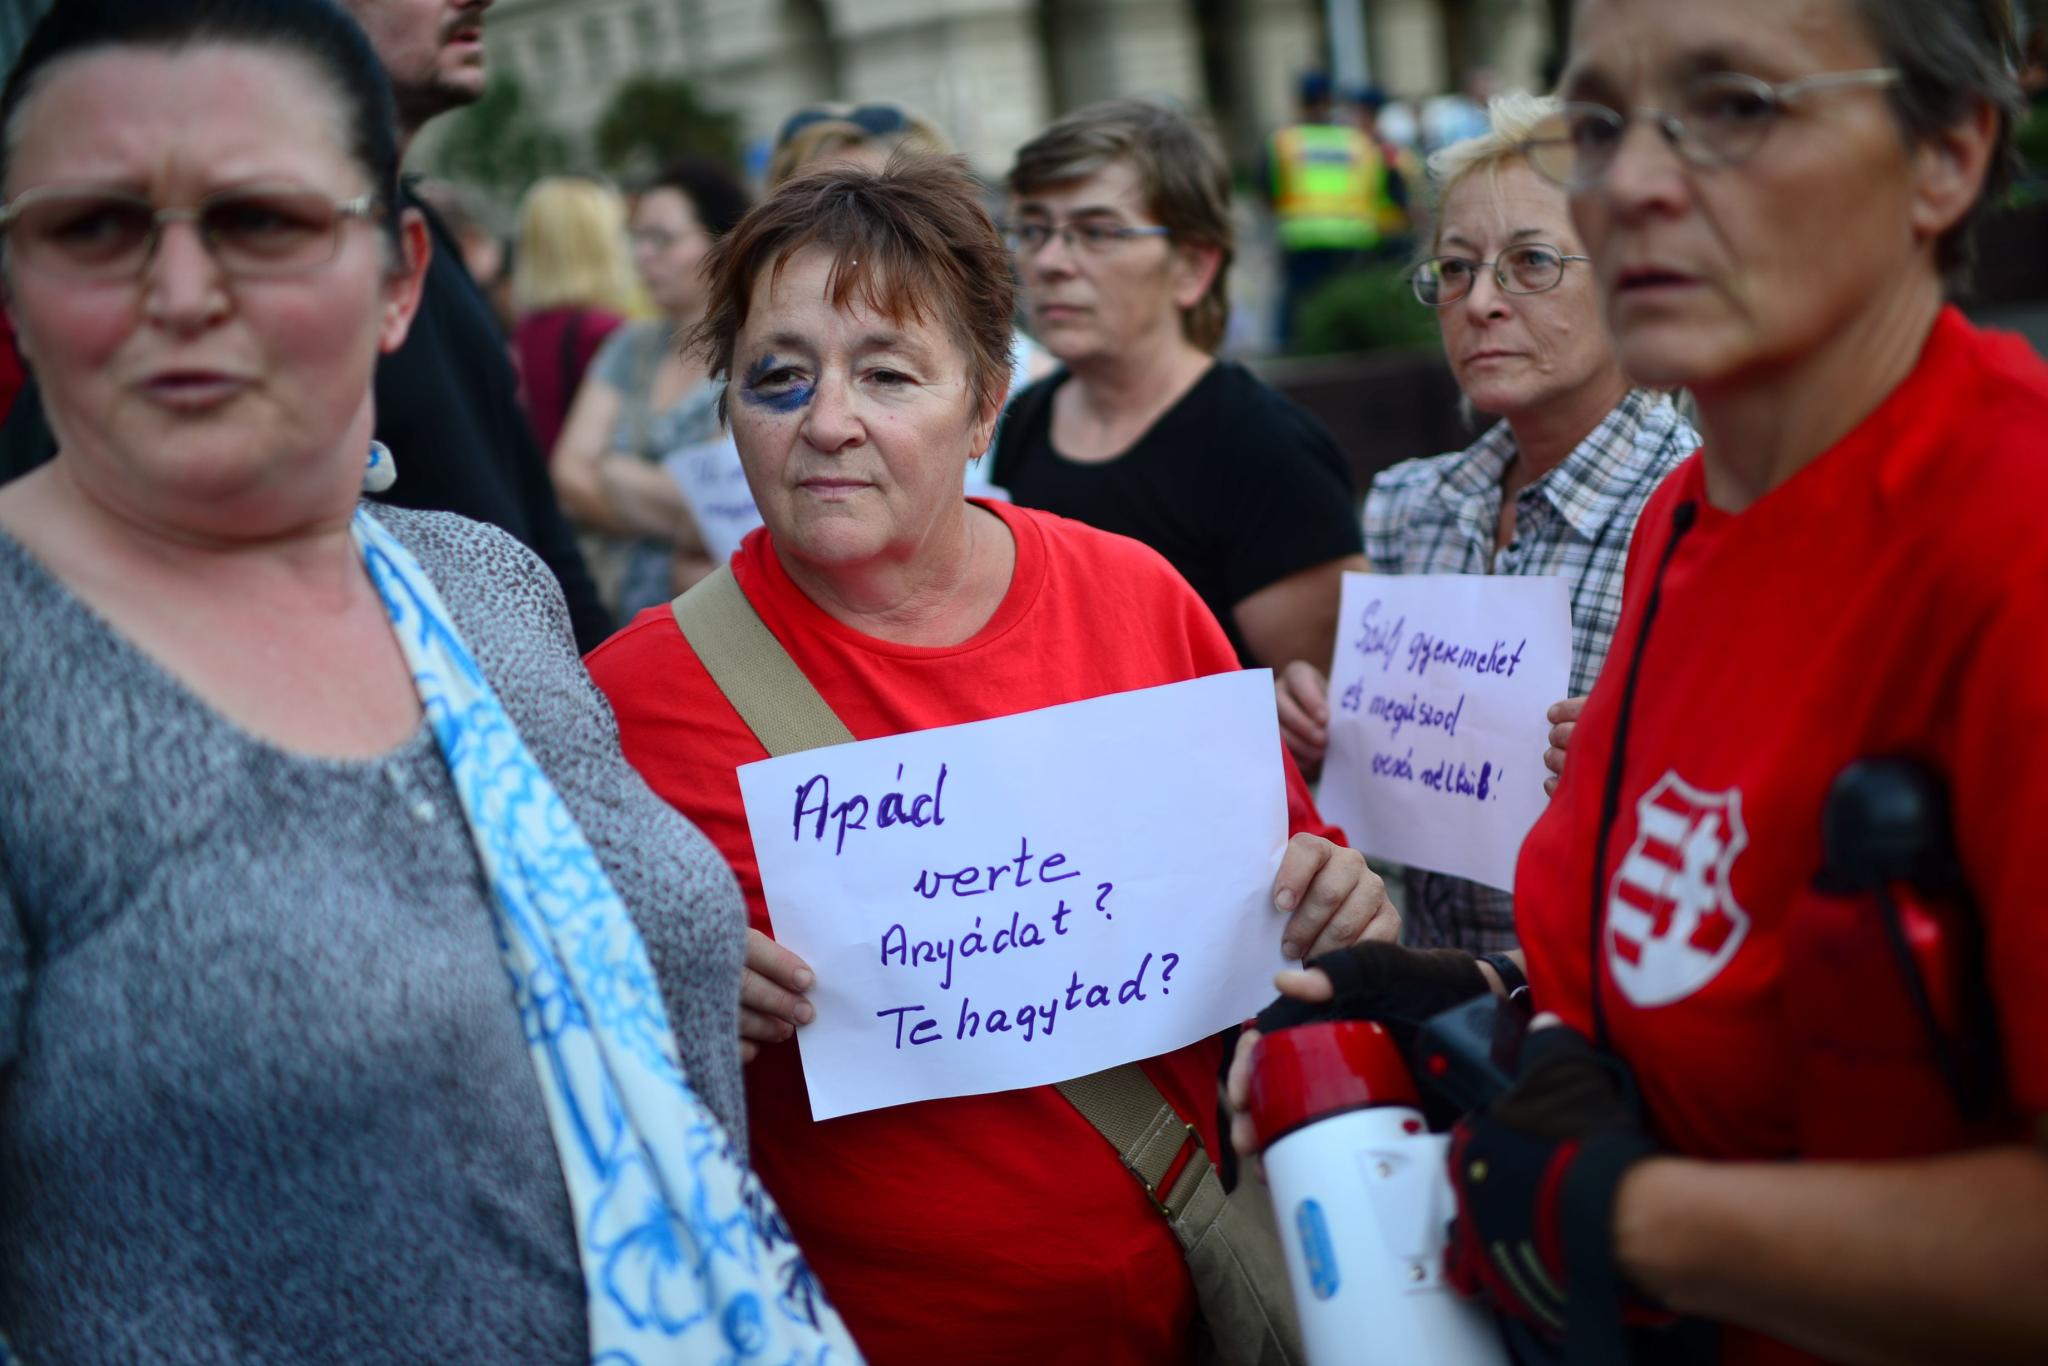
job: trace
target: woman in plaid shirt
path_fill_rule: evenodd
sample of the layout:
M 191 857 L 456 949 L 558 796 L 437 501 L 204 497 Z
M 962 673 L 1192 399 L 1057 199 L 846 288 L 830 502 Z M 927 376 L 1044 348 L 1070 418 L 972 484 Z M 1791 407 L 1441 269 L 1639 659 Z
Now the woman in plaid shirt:
M 1492 101 L 1490 132 L 1439 151 L 1429 166 L 1441 189 L 1432 255 L 1412 273 L 1417 298 L 1438 311 L 1447 355 L 1469 406 L 1502 419 L 1465 450 L 1400 463 L 1376 477 L 1364 506 L 1365 549 L 1375 572 L 1559 575 L 1570 584 L 1574 645 L 1571 690 L 1576 700 L 1592 690 L 1621 609 L 1622 573 L 1635 521 L 1653 489 L 1699 445 L 1697 435 L 1667 400 L 1629 384 L 1611 349 L 1564 193 L 1528 167 L 1520 147 L 1556 106 L 1549 100 L 1515 93 Z M 1406 913 L 1408 943 L 1488 953 L 1516 948 L 1511 896 L 1502 891 L 1448 875 L 1410 869 Z M 1320 766 L 1327 738 L 1327 681 L 1317 665 L 1299 660 L 1283 671 L 1276 686 L 1283 736 L 1306 773 Z M 1553 708 L 1551 767 L 1558 767 L 1578 703 Z

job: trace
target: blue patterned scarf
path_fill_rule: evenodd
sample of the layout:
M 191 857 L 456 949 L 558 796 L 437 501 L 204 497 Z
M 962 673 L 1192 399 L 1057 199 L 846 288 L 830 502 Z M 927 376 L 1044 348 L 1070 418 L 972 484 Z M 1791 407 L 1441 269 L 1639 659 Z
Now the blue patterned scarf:
M 764 1363 L 770 1366 L 858 1366 L 859 1352 L 819 1288 L 774 1204 L 733 1151 L 730 1137 L 686 1080 L 645 947 L 587 839 L 524 743 L 417 560 L 365 511 L 357 510 L 351 529 L 387 610 L 460 798 L 493 893 L 499 943 L 546 1104 L 574 1212 L 588 1305 L 592 1361 L 599 1366 L 651 1366 L 655 1363 Z

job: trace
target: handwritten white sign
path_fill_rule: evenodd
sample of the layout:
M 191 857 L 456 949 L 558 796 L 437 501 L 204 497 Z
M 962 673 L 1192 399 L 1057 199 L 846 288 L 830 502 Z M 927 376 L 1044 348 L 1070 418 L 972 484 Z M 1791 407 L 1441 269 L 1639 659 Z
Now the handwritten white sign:
M 1318 807 L 1365 853 L 1510 889 L 1520 844 L 1546 805 L 1541 758 L 1548 730 L 1547 707 L 1565 697 L 1570 678 L 1571 626 L 1567 585 L 1558 576 L 1384 575 L 1346 574 L 1330 681 L 1331 725 Z
M 816 1020 L 797 1033 L 814 1119 L 922 1100 L 1051 1083 L 1173 1050 L 1248 1016 L 1272 999 L 1282 921 L 1270 894 L 1287 838 L 1286 800 L 1270 671 L 1225 674 L 978 722 L 786 755 L 741 767 L 739 779 L 776 937 L 814 967 Z
M 737 449 L 728 435 L 714 440 L 684 447 L 664 457 L 664 466 L 683 492 L 711 558 L 720 564 L 729 560 L 745 536 L 763 522 L 750 491 Z

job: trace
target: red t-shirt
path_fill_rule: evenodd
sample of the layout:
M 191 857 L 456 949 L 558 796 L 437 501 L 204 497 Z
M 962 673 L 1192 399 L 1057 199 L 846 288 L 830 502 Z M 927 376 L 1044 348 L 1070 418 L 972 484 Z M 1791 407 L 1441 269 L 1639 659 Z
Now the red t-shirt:
M 1661 1139 L 1685 1154 L 1721 1159 L 1915 1156 L 1964 1143 L 1872 900 L 1819 893 L 1822 803 L 1835 775 L 1856 758 L 1907 754 L 1932 762 L 1949 781 L 1964 872 L 1980 907 L 2012 1102 L 2023 1115 L 2048 1109 L 2048 762 L 2048 370 L 2019 339 L 1976 332 L 1953 309 L 1940 316 L 1913 374 L 1845 439 L 1738 516 L 1708 506 L 1699 456 L 1672 474 L 1645 508 L 1630 555 L 1624 609 L 1611 654 L 1575 734 L 1564 781 L 1521 851 L 1514 901 L 1537 1003 L 1590 1031 L 1589 910 L 1601 805 L 1629 663 L 1679 504 L 1696 504 L 1698 522 L 1671 554 L 1634 697 L 1617 818 L 1607 842 L 1600 989 L 1611 1043 L 1634 1068 Z M 1806 1355 L 1731 1332 L 1728 1361 L 1811 1361 Z
M 1180 1249 L 1167 1225 L 1100 1135 L 1051 1086 L 943 1100 L 812 1121 L 796 1048 L 776 1045 L 747 1070 L 752 1159 L 871 1362 L 1155 1363 L 1187 1359 L 1195 1301 Z M 1017 543 L 1013 583 L 991 621 L 968 641 L 942 649 L 893 644 L 862 635 L 821 612 L 789 579 L 763 530 L 749 535 L 732 564 L 748 599 L 856 737 L 864 739 L 966 722 L 1236 669 L 1236 656 L 1202 602 L 1153 550 L 1052 515 L 991 502 Z M 755 927 L 772 934 L 735 770 L 766 755 L 681 636 L 669 609 L 649 609 L 586 661 L 617 713 L 625 752 L 655 790 L 687 815 L 716 843 L 738 873 Z M 1215 1118 L 1218 1047 L 1212 1039 L 1146 1062 L 1145 1069 L 1214 1154 L 1219 1151 Z M 1291 829 L 1342 837 L 1319 818 L 1285 754 Z

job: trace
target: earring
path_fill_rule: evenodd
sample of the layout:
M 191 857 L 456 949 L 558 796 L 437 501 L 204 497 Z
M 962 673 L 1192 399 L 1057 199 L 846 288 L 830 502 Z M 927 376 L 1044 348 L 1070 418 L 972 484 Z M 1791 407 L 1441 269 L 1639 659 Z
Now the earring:
M 368 459 L 362 478 L 361 489 L 366 494 L 376 494 L 386 492 L 395 484 L 397 476 L 394 460 L 388 448 L 381 443 L 373 440 L 370 444 Z

